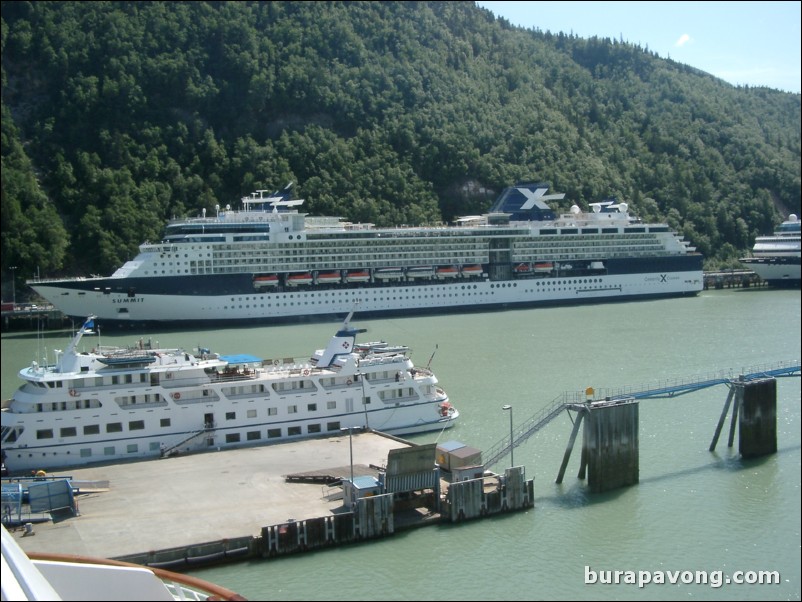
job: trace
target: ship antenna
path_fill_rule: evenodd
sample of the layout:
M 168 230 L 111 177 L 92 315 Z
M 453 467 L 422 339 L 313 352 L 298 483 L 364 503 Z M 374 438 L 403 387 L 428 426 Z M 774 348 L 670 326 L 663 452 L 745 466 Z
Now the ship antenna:
M 435 349 L 430 357 L 426 367 L 427 369 L 428 370 L 433 359 L 439 346 L 439 345 L 436 344 Z

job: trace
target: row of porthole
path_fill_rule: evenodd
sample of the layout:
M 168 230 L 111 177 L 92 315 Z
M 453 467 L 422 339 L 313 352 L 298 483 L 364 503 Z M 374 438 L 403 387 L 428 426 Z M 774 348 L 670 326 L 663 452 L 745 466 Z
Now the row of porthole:
M 578 280 L 570 282 L 568 281 L 545 282 L 537 281 L 536 285 L 562 286 L 570 284 L 584 284 L 601 283 L 603 279 L 597 278 Z M 364 291 L 360 289 L 361 290 L 332 291 L 330 295 L 335 296 L 345 295 L 347 296 L 356 295 L 362 296 Z M 489 288 L 503 288 L 510 287 L 517 288 L 518 283 L 512 282 L 510 283 L 491 284 Z M 475 285 L 462 285 L 460 289 L 465 290 L 466 288 L 475 290 L 479 286 Z M 309 298 L 314 297 L 317 293 L 310 293 L 299 295 L 300 298 Z M 295 299 L 294 294 L 289 294 L 289 300 Z M 329 296 L 329 292 L 324 292 L 321 294 L 325 297 Z M 233 296 L 230 300 L 235 303 L 238 301 Z M 249 301 L 251 297 L 245 297 L 244 300 Z M 254 297 L 254 301 L 258 301 L 258 297 Z M 264 305 L 259 306 L 264 308 Z
M 372 299 L 373 302 L 378 302 L 402 300 L 405 301 L 420 299 L 429 299 L 428 294 L 420 297 L 414 296 L 401 298 L 397 297 L 389 298 L 380 297 Z M 556 287 L 544 289 L 542 292 L 555 292 L 572 290 L 568 287 Z M 223 310 L 234 309 L 251 309 L 251 305 L 230 306 L 223 306 Z M 276 303 L 275 307 L 285 307 L 295 305 L 295 302 L 286 302 L 282 303 Z M 274 304 L 261 304 L 259 305 L 252 305 L 254 309 L 267 307 L 268 308 L 274 307 Z M 458 295 L 450 293 L 447 295 L 443 293 L 442 298 L 458 296 Z M 309 305 L 311 301 L 304 301 L 303 305 Z M 517 286 L 516 284 L 510 284 L 511 288 Z M 435 297 L 439 299 L 441 296 L 439 294 Z M 311 304 L 317 304 L 313 300 Z M 300 306 L 301 302 L 299 299 L 298 303 Z M 500 288 L 505 285 L 498 285 Z M 430 298 L 435 299 L 434 295 Z M 488 293 L 479 293 L 482 294 L 490 294 Z
M 357 290 L 335 291 L 330 291 L 320 293 L 310 292 L 311 293 L 298 294 L 299 298 L 308 298 L 313 297 L 317 294 L 327 297 L 330 292 L 332 296 L 339 296 L 343 295 L 350 296 L 364 296 L 365 289 L 359 289 Z M 475 285 L 467 285 L 467 289 L 475 289 L 479 287 Z M 288 298 L 291 300 L 295 298 L 295 294 L 289 294 Z M 229 300 L 233 302 L 238 302 L 237 298 L 233 297 Z M 466 289 L 466 285 L 462 285 L 460 289 L 464 290 Z M 246 297 L 242 300 L 248 301 L 251 297 Z M 254 301 L 259 300 L 260 297 L 254 297 Z M 274 293 L 265 293 L 268 294 L 276 294 Z

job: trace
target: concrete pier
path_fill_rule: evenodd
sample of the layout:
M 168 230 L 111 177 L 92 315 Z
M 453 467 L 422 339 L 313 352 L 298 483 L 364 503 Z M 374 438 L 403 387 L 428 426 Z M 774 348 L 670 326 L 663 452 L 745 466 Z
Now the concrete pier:
M 344 436 L 119 464 L 69 470 L 70 482 L 82 490 L 76 498 L 78 514 L 69 519 L 25 518 L 13 533 L 26 553 L 63 553 L 108 558 L 173 570 L 251 558 L 279 556 L 389 536 L 400 530 L 445 522 L 456 522 L 533 506 L 533 481 L 526 481 L 523 467 L 509 468 L 503 476 L 485 472 L 481 466 L 443 474 L 435 465 L 435 444 L 419 446 L 375 431 Z M 318 477 L 343 474 L 344 487 L 332 487 Z M 23 523 L 36 521 L 29 532 Z

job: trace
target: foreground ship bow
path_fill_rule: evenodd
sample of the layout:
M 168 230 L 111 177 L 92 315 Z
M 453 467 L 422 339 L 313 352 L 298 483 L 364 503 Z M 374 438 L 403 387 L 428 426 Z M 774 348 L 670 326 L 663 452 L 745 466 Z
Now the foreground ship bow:
M 414 366 L 406 347 L 379 342 L 356 344 L 356 335 L 364 331 L 350 327 L 349 316 L 324 349 L 315 351 L 311 358 L 291 359 L 276 354 L 275 359 L 264 359 L 246 354 L 222 355 L 200 348 L 196 354 L 180 349 L 154 348 L 143 339 L 128 348 L 94 346 L 91 351 L 82 349 L 94 325 L 94 317 L 87 320 L 53 365 L 34 363 L 18 373 L 24 383 L 2 407 L 2 462 L 12 473 L 93 463 L 148 458 L 338 434 L 344 428 L 364 427 L 401 436 L 453 427 L 459 415 L 431 370 Z
M 628 206 L 613 199 L 593 203 L 587 213 L 574 204 L 569 213 L 557 217 L 546 202 L 563 199 L 564 194 L 547 194 L 547 183 L 522 182 L 504 190 L 488 214 L 460 218 L 454 226 L 377 228 L 370 224 L 354 224 L 332 217 L 312 217 L 297 211 L 304 200 L 291 200 L 290 187 L 266 197 L 263 190 L 243 199 L 243 209 L 219 211 L 214 215 L 170 221 L 160 244 L 141 244 L 139 255 L 118 269 L 110 278 L 29 281 L 30 286 L 68 316 L 81 317 L 90 312 L 107 322 L 141 324 L 157 322 L 173 324 L 272 321 L 346 314 L 358 300 L 361 314 L 395 314 L 526 305 L 595 302 L 698 294 L 703 288 L 702 257 L 664 224 L 645 224 L 629 215 Z

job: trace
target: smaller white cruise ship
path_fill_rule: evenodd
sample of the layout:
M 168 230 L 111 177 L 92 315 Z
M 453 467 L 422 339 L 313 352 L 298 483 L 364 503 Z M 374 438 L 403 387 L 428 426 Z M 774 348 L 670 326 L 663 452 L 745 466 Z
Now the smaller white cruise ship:
M 315 351 L 311 358 L 261 358 L 250 355 L 220 355 L 203 348 L 192 354 L 182 349 L 157 349 L 141 339 L 131 348 L 94 347 L 83 351 L 82 340 L 94 326 L 94 316 L 86 320 L 65 351 L 57 351 L 55 364 L 43 366 L 35 362 L 19 372 L 24 383 L 2 407 L 2 453 L 4 469 L 14 473 L 70 467 L 100 462 L 112 462 L 276 442 L 337 434 L 343 429 L 361 427 L 401 436 L 452 427 L 459 416 L 431 369 L 414 366 L 407 347 L 380 342 L 357 344 L 356 335 L 366 331 L 349 326 L 352 311 L 324 349 Z
M 760 236 L 756 238 L 752 251 L 752 256 L 740 259 L 741 263 L 753 271 L 771 286 L 782 287 L 800 287 L 802 248 L 800 232 L 800 222 L 796 214 L 792 214 L 777 227 L 772 235 Z

